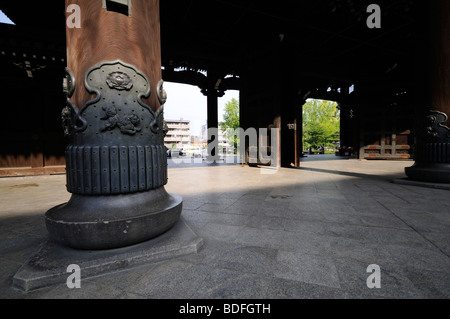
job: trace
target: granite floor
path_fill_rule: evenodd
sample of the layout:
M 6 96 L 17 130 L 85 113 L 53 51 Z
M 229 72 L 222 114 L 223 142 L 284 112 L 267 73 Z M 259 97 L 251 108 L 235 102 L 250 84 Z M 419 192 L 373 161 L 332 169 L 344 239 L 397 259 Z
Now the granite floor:
M 364 161 L 310 156 L 303 161 L 300 169 L 287 169 L 271 170 L 241 166 L 174 169 L 169 170 L 169 182 L 165 189 L 184 198 L 182 217 L 186 223 L 203 241 L 201 249 L 197 252 L 91 278 L 82 278 L 81 289 L 70 289 L 64 284 L 47 287 L 26 293 L 12 288 L 12 279 L 18 270 L 47 238 L 43 215 L 47 210 L 68 200 L 71 196 L 65 191 L 65 175 L 6 178 L 0 178 L 0 298 L 27 299 L 85 298 L 94 299 L 163 298 L 204 299 L 239 298 L 262 299 L 343 298 L 450 298 L 450 191 L 446 190 L 392 183 L 393 179 L 404 178 L 404 167 L 413 165 L 412 161 Z M 368 271 L 369 264 L 380 267 L 379 278 L 369 281 L 379 283 L 381 288 L 368 288 L 368 280 L 373 274 Z

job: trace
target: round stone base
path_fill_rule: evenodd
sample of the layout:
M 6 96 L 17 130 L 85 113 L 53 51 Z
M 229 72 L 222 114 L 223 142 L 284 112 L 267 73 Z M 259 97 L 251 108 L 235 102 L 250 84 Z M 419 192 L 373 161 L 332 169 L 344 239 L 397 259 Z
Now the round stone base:
M 450 163 L 426 163 L 416 162 L 413 166 L 405 168 L 405 173 L 411 180 L 415 180 L 425 182 L 446 183 L 450 183 Z
M 165 189 L 163 187 L 145 192 L 120 195 L 102 196 L 89 196 L 73 194 L 69 202 L 55 207 L 46 212 L 45 216 L 47 229 L 51 239 L 61 244 L 72 248 L 93 250 L 118 248 L 139 243 L 150 239 L 162 234 L 167 231 L 179 220 L 182 209 L 182 198 L 177 195 L 167 193 Z

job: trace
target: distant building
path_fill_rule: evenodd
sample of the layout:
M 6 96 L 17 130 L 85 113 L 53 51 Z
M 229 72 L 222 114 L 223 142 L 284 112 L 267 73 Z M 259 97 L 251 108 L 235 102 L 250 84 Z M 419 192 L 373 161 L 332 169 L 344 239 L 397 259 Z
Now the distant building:
M 168 132 L 164 140 L 165 146 L 170 150 L 175 143 L 176 148 L 181 148 L 184 146 L 191 144 L 190 129 L 190 120 L 185 120 L 179 119 L 181 120 L 166 120 L 168 128 Z
M 230 150 L 234 147 L 233 146 L 229 144 L 227 134 L 227 132 L 222 131 L 222 130 L 219 125 L 218 131 L 218 135 L 219 147 L 221 150 L 225 149 Z M 207 124 L 203 124 L 201 130 L 201 140 L 206 144 L 208 139 Z
M 196 136 L 191 136 L 191 145 L 193 146 L 204 147 L 206 146 L 206 142 L 205 144 L 200 137 Z

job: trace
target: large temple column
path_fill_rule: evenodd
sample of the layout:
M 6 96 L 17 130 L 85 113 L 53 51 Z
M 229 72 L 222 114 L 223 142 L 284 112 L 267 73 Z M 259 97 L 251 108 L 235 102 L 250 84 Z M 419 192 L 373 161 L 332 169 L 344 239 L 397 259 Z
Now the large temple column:
M 423 26 L 425 31 L 424 42 L 420 44 L 425 50 L 419 58 L 418 65 L 422 69 L 418 77 L 420 84 L 416 91 L 423 92 L 421 97 L 417 99 L 422 105 L 417 105 L 416 114 L 418 119 L 416 129 L 416 145 L 415 164 L 405 170 L 408 177 L 413 180 L 450 183 L 450 131 L 448 118 L 450 114 L 450 0 L 431 0 L 428 5 L 429 12 L 425 20 L 427 24 Z
M 167 193 L 164 187 L 167 183 L 167 161 L 164 143 L 165 128 L 162 107 L 167 97 L 162 87 L 159 9 L 159 0 L 138 0 L 118 1 L 66 0 L 66 6 L 75 5 L 79 6 L 80 20 L 79 27 L 67 26 L 67 76 L 65 80 L 65 91 L 67 95 L 67 105 L 62 114 L 64 128 L 69 144 L 66 150 L 67 189 L 72 195 L 69 202 L 49 210 L 46 214 L 46 225 L 52 239 L 64 245 L 84 249 L 105 249 L 121 247 L 141 242 L 162 234 L 172 227 L 180 217 L 182 206 L 181 197 Z

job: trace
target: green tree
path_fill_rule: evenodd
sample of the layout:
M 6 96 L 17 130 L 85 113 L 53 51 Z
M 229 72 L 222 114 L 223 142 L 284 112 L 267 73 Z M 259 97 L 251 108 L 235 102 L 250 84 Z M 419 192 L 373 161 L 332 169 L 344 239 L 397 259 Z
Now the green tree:
M 228 140 L 229 144 L 234 146 L 235 150 L 236 150 L 239 144 L 238 136 L 232 133 L 240 127 L 239 112 L 239 102 L 234 98 L 230 99 L 232 100 L 225 104 L 225 108 L 223 116 L 223 121 L 219 123 L 220 127 L 223 132 L 227 132 Z
M 340 112 L 337 106 L 338 106 L 336 102 L 321 100 L 309 99 L 303 106 L 303 145 L 307 148 L 312 147 L 314 150 L 324 146 L 332 147 L 339 139 L 340 133 Z

